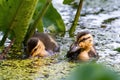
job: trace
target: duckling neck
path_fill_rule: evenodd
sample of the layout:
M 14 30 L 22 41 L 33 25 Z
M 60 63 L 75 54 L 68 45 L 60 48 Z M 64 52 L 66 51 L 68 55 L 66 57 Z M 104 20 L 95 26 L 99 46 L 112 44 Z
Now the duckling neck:
M 90 59 L 87 51 L 83 51 L 79 53 L 81 54 L 78 55 L 78 59 L 84 61 L 88 61 Z
M 91 47 L 85 49 L 81 49 L 81 51 L 78 56 L 78 59 L 84 61 L 88 61 L 90 59 L 89 55 L 89 51 L 93 48 Z
M 88 52 L 92 49 L 92 46 L 84 48 L 81 48 L 81 52 L 85 52 L 83 51 Z

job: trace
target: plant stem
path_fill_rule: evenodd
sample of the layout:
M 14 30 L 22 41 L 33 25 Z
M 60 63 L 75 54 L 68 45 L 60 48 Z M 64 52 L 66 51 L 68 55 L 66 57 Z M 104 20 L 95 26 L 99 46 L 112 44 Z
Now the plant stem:
M 79 4 L 75 17 L 72 25 L 69 31 L 69 36 L 72 37 L 73 37 L 75 29 L 77 25 L 77 23 L 79 19 L 80 15 L 80 13 L 82 9 L 83 1 L 85 0 L 80 0 Z
M 32 25 L 31 23 L 31 26 L 29 28 L 24 40 L 24 45 L 25 45 L 27 41 L 34 33 L 37 26 L 42 19 L 42 18 L 45 14 L 52 0 L 47 0 L 44 6 L 40 12 L 39 13 L 37 19 L 36 17 L 36 21 L 35 19 Z

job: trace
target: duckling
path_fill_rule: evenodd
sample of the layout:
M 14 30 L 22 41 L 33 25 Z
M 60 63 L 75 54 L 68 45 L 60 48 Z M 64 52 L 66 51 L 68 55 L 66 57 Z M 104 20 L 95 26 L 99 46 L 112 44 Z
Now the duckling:
M 38 56 L 39 57 L 43 57 L 47 56 L 52 55 L 57 52 L 59 52 L 60 47 L 59 47 L 57 43 L 53 37 L 46 33 L 40 33 L 36 32 L 27 42 L 27 50 L 28 54 L 30 54 L 29 58 L 30 57 L 34 57 Z
M 95 49 L 93 42 L 93 36 L 87 31 L 82 31 L 84 32 L 79 32 L 77 35 L 75 42 L 71 44 L 69 51 L 67 53 L 66 57 L 69 58 L 71 59 L 69 60 L 76 60 L 87 61 L 93 57 L 96 58 L 98 58 L 98 54 Z

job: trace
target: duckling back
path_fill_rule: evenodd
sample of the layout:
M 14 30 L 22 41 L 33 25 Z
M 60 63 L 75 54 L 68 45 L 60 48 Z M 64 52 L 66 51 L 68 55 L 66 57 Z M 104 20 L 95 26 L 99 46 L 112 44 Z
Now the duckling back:
M 46 33 L 40 33 L 36 32 L 33 36 L 33 37 L 30 38 L 27 43 L 27 50 L 30 55 L 34 57 L 35 56 L 42 56 L 42 57 L 47 55 L 51 55 L 55 53 L 55 52 L 59 52 L 59 47 L 57 43 L 51 36 Z
M 59 46 L 55 40 L 55 38 L 54 38 L 48 34 L 46 33 L 40 33 L 36 32 L 33 36 L 34 37 L 40 38 L 38 39 L 41 40 L 45 46 L 45 49 L 48 51 L 59 52 L 60 47 Z

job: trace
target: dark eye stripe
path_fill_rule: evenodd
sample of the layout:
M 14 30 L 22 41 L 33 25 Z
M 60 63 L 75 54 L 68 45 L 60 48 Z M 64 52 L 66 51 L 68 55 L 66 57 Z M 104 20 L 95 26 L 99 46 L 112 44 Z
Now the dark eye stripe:
M 36 47 L 34 50 L 34 53 L 37 49 Z
M 90 38 L 89 36 L 88 38 L 84 38 L 81 40 L 79 40 L 79 43 L 84 41 Z
M 34 53 L 33 51 L 30 55 L 32 56 Z
M 32 56 L 34 53 L 37 49 L 36 47 L 31 54 Z

